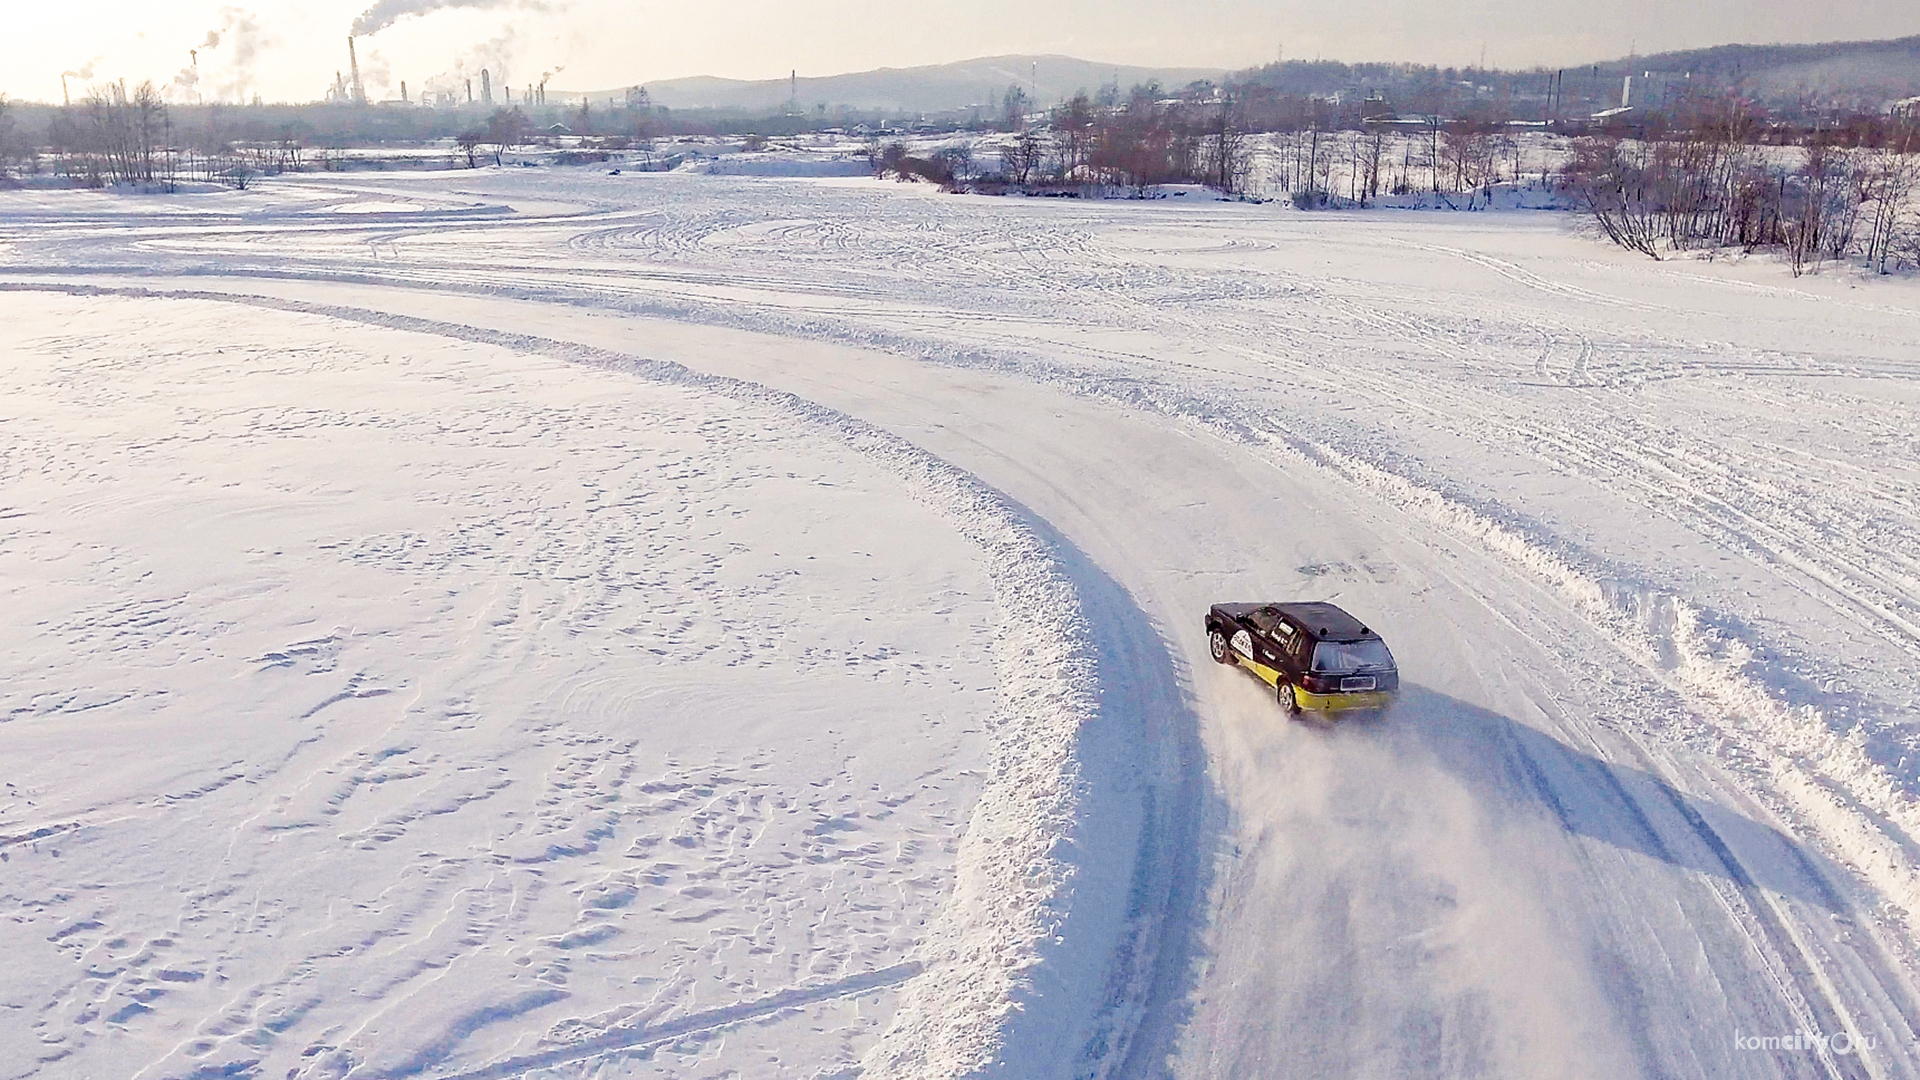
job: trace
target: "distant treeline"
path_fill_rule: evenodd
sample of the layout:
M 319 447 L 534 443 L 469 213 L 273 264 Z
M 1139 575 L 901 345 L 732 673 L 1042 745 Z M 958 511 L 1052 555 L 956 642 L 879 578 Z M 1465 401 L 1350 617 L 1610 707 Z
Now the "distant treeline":
M 562 142 L 585 151 L 626 149 L 669 135 L 785 136 L 839 126 L 890 131 L 911 121 L 882 114 L 847 111 L 757 117 L 629 105 L 621 102 L 439 108 L 341 103 L 226 105 L 170 105 L 151 82 L 134 87 L 114 84 L 92 88 L 81 100 L 62 106 L 0 101 L 0 182 L 22 175 L 55 174 L 89 185 L 133 183 L 167 186 L 188 179 L 243 185 L 252 177 L 290 171 L 429 164 L 441 167 L 476 164 L 484 152 L 497 158 L 509 148 Z M 416 148 L 438 142 L 456 146 L 447 156 L 435 158 L 347 155 L 348 150 Z
M 1858 257 L 1880 271 L 1919 263 L 1920 116 L 1913 110 L 1789 121 L 1737 94 L 1690 87 L 1655 107 L 1572 121 L 1517 121 L 1500 93 L 1476 92 L 1450 114 L 1403 112 L 1377 88 L 1360 94 L 1299 92 L 1300 85 L 1379 78 L 1419 107 L 1438 104 L 1452 73 L 1411 66 L 1277 65 L 1224 85 L 1104 87 L 1043 111 L 1012 85 L 995 112 L 911 129 L 996 132 L 1000 152 L 975 161 L 974 141 L 962 139 L 933 154 L 910 154 L 898 117 L 812 114 L 754 118 L 695 115 L 627 104 L 438 109 L 337 104 L 294 106 L 172 106 L 152 85 L 95 87 L 77 104 L 58 107 L 0 104 L 0 176 L 50 172 L 90 186 L 131 183 L 170 189 L 185 179 L 244 185 L 257 175 L 365 164 L 348 149 L 442 143 L 448 151 L 421 159 L 440 167 L 499 162 L 516 147 L 547 143 L 564 159 L 596 160 L 673 135 L 748 135 L 748 141 L 834 128 L 866 136 L 876 171 L 974 189 L 1097 186 L 1141 188 L 1186 181 L 1237 194 L 1248 187 L 1253 136 L 1281 132 L 1283 189 L 1302 208 L 1368 205 L 1383 193 L 1408 194 L 1416 168 L 1433 192 L 1474 190 L 1500 181 L 1497 163 L 1527 131 L 1564 136 L 1571 151 L 1555 182 L 1619 244 L 1650 255 L 1696 248 L 1783 251 L 1798 272 L 1823 261 Z M 1329 182 L 1334 154 L 1343 155 L 1344 193 Z M 1397 173 L 1387 146 L 1402 149 Z

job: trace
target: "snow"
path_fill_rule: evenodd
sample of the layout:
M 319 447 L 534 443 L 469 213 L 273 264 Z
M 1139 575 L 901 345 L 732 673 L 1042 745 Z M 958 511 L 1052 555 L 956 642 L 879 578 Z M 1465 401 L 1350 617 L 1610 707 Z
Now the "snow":
M 1920 913 L 1920 396 L 1920 288 L 1837 273 L 1793 280 L 1769 264 L 1650 263 L 1594 242 L 1557 214 L 1304 214 L 1270 203 L 985 199 L 866 179 L 489 169 L 367 178 L 297 177 L 175 202 L 42 192 L 0 193 L 8 325 L 0 553 L 9 610 L 0 828 L 9 857 L 0 933 L 18 970 L 0 1027 L 12 1075 L 183 1074 L 202 1066 L 294 1075 L 1021 1075 L 1916 1075 L 1915 916 Z M 1380 723 L 1287 724 L 1260 685 L 1208 659 L 1198 620 L 1211 601 L 1331 598 L 1381 632 L 1403 666 L 1404 700 Z M 1866 1050 L 1749 1050 L 1740 1036 L 1844 1032 Z M 330 207 L 402 203 L 362 224 Z
M 919 933 L 951 888 L 1041 851 L 958 843 L 969 814 L 1001 805 L 981 766 L 1013 752 L 1026 800 L 1074 746 L 1019 711 L 1018 695 L 1074 692 L 995 680 L 991 572 L 1013 576 L 1045 553 L 1003 529 L 976 549 L 869 461 L 779 411 L 616 376 L 583 377 L 561 362 L 281 312 L 236 319 L 219 304 L 89 300 L 20 307 L 10 365 L 9 590 L 7 810 L 42 824 L 15 846 L 14 958 L 48 978 L 9 1056 L 133 1072 L 298 1065 L 329 1074 L 400 1075 L 518 1051 L 555 1023 L 571 1038 L 719 1010 L 780 991 L 814 1030 L 775 1037 L 771 1057 L 856 1051 L 876 1035 L 872 1004 L 923 966 Z M 1013 929 L 950 916 L 944 953 L 1019 934 Z M 1044 575 L 999 604 L 1046 600 Z M 293 1029 L 332 1033 L 303 1046 L 278 1037 Z M 180 342 L 156 355 L 135 341 Z

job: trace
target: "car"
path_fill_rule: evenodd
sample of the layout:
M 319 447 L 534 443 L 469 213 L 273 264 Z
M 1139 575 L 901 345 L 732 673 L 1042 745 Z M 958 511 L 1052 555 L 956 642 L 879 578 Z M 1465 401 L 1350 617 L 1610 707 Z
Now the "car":
M 1394 657 L 1381 637 L 1339 606 L 1325 602 L 1213 604 L 1205 619 L 1210 654 L 1217 663 L 1240 666 L 1273 687 L 1282 708 L 1292 717 L 1305 712 L 1330 716 L 1360 712 L 1382 713 L 1398 695 L 1399 679 Z

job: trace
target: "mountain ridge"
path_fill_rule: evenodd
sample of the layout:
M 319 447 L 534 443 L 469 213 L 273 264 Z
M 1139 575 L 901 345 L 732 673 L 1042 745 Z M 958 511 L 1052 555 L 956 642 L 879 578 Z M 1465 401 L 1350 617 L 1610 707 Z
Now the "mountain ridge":
M 817 107 L 932 113 L 970 109 L 998 110 L 1007 87 L 1017 85 L 1042 106 L 1054 104 L 1081 90 L 1093 93 L 1105 82 L 1115 81 L 1123 88 L 1154 80 L 1171 89 L 1201 79 L 1220 79 L 1229 69 L 1173 66 L 1155 67 L 1101 63 L 1058 54 L 1003 54 L 942 64 L 879 68 L 842 74 L 781 79 L 742 80 L 711 76 L 693 76 L 633 84 L 645 87 L 652 103 L 674 109 L 775 110 L 793 105 L 804 111 Z M 584 91 L 549 91 L 554 98 L 599 100 L 623 97 L 627 87 Z

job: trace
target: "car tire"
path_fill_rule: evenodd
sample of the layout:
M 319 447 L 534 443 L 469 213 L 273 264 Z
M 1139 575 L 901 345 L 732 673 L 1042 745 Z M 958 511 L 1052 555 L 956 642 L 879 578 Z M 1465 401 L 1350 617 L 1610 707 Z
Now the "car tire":
M 1237 662 L 1224 634 L 1217 630 L 1210 630 L 1209 635 L 1209 646 L 1211 655 L 1215 662 L 1227 665 L 1231 665 Z
M 1284 713 L 1290 718 L 1298 718 L 1301 711 L 1292 685 L 1283 680 L 1276 683 L 1276 692 L 1279 703 Z

